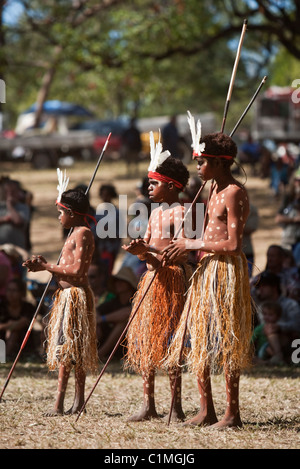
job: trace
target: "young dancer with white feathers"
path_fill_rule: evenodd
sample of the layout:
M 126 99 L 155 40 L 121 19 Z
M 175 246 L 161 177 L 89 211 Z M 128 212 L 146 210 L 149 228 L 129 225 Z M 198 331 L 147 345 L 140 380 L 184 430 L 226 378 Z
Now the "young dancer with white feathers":
M 53 409 L 45 413 L 46 416 L 64 415 L 64 400 L 69 376 L 71 369 L 75 368 L 75 394 L 73 406 L 66 413 L 73 414 L 79 412 L 84 403 L 85 380 L 87 371 L 96 372 L 98 367 L 98 362 L 94 297 L 88 282 L 87 274 L 94 250 L 94 238 L 87 222 L 89 207 L 88 197 L 82 192 L 75 190 L 67 190 L 68 179 L 58 170 L 59 183 L 56 204 L 59 215 L 59 220 L 63 227 L 72 230 L 66 241 L 58 264 L 50 264 L 41 256 L 34 256 L 23 264 L 30 270 L 36 272 L 45 270 L 54 275 L 59 287 L 56 292 L 47 328 L 47 363 L 50 370 L 59 369 L 57 397 Z
M 201 140 L 201 127 L 198 123 L 196 132 L 192 116 L 189 114 L 193 140 L 194 154 L 193 158 L 197 163 L 198 176 L 204 181 L 215 180 L 208 205 L 206 225 L 202 239 L 180 239 L 172 241 L 164 250 L 164 258 L 166 262 L 173 262 L 189 251 L 198 250 L 202 252 L 202 257 L 193 278 L 187 297 L 184 310 L 167 358 L 165 362 L 167 367 L 178 365 L 181 353 L 186 361 L 190 371 L 196 375 L 200 396 L 200 412 L 185 423 L 193 425 L 211 425 L 215 428 L 238 427 L 242 425 L 239 407 L 239 382 L 241 370 L 251 364 L 252 308 L 246 257 L 242 251 L 243 230 L 249 213 L 249 202 L 245 187 L 232 177 L 231 168 L 238 150 L 232 138 L 220 132 L 204 136 Z M 227 404 L 224 417 L 218 422 L 213 402 L 210 373 L 224 369 L 226 382 Z M 182 346 L 187 343 L 189 337 L 190 348 Z M 187 337 L 183 337 L 185 329 Z
M 191 272 L 186 263 L 186 255 L 182 256 L 168 266 L 162 267 L 161 262 L 162 258 L 161 251 L 169 245 L 175 234 L 179 233 L 179 237 L 183 237 L 182 223 L 184 208 L 179 202 L 179 195 L 189 180 L 189 172 L 180 160 L 171 157 L 169 151 L 162 152 L 162 146 L 159 141 L 155 147 L 152 131 L 150 134 L 151 162 L 148 175 L 149 181 L 149 196 L 151 201 L 161 204 L 152 211 L 144 238 L 134 240 L 127 246 L 122 247 L 127 251 L 136 255 L 147 262 L 147 271 L 140 283 L 134 301 L 132 312 L 134 316 L 127 333 L 127 343 L 126 366 L 143 375 L 143 404 L 140 410 L 128 420 L 133 421 L 140 421 L 158 417 L 155 404 L 154 389 L 155 371 L 162 368 L 164 358 L 173 333 L 176 328 L 183 309 L 188 281 Z M 179 377 L 176 389 L 172 415 L 172 420 L 185 419 L 181 404 L 181 377 Z M 174 368 L 169 368 L 169 374 L 171 389 L 173 389 L 176 374 Z M 141 305 L 135 314 L 135 309 L 144 295 Z M 153 282 L 148 291 L 149 282 Z

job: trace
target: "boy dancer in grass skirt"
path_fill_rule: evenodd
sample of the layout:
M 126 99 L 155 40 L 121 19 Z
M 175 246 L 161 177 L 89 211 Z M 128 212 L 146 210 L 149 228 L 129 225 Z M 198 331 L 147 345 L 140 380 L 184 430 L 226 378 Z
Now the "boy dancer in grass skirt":
M 196 160 L 199 177 L 205 181 L 213 179 L 215 181 L 208 207 L 208 214 L 203 239 L 180 239 L 172 241 L 165 249 L 165 260 L 173 262 L 179 257 L 191 250 L 201 250 L 203 256 L 193 277 L 181 319 L 165 363 L 169 367 L 178 364 L 187 317 L 187 337 L 190 337 L 190 348 L 183 348 L 183 355 L 191 372 L 196 374 L 200 397 L 200 412 L 186 423 L 194 425 L 212 425 L 217 428 L 242 426 L 239 408 L 239 385 L 240 371 L 251 363 L 252 309 L 246 258 L 242 252 L 243 231 L 249 212 L 249 203 L 246 189 L 231 175 L 231 168 L 238 149 L 232 139 L 223 133 L 207 134 L 202 140 L 202 151 L 192 157 Z M 222 367 L 225 371 L 227 403 L 225 415 L 218 423 L 213 401 L 210 377 L 210 372 L 219 371 Z
M 50 264 L 41 256 L 34 256 L 23 264 L 30 270 L 36 272 L 46 270 L 54 275 L 59 287 L 55 294 L 46 331 L 47 335 L 47 363 L 50 370 L 59 369 L 57 398 L 53 410 L 44 414 L 48 416 L 64 414 L 64 401 L 70 370 L 75 367 L 75 396 L 73 405 L 66 413 L 71 414 L 79 412 L 84 403 L 85 378 L 88 371 L 97 372 L 98 362 L 94 297 L 89 285 L 87 275 L 94 249 L 94 238 L 87 222 L 89 207 L 88 199 L 83 192 L 76 190 L 63 191 L 60 187 L 60 192 L 56 203 L 59 214 L 59 219 L 63 227 L 67 229 L 73 228 L 72 232 L 65 242 L 58 265 Z
M 154 149 L 153 133 L 151 133 L 151 155 L 152 161 L 148 172 L 149 184 L 149 196 L 152 201 L 161 204 L 152 211 L 144 239 L 133 240 L 128 246 L 122 246 L 125 250 L 147 261 L 147 271 L 141 280 L 133 303 L 132 314 L 136 314 L 127 332 L 127 349 L 125 367 L 129 367 L 143 376 L 143 392 L 144 398 L 142 407 L 139 412 L 130 417 L 129 421 L 140 421 L 158 417 L 155 405 L 154 392 L 155 371 L 161 369 L 171 337 L 177 325 L 184 306 L 185 299 L 184 295 L 188 287 L 188 280 L 191 275 L 191 269 L 186 263 L 186 255 L 181 256 L 171 265 L 161 267 L 161 250 L 169 244 L 174 235 L 183 236 L 183 230 L 181 226 L 184 214 L 184 207 L 179 204 L 179 194 L 188 182 L 189 172 L 180 160 L 172 158 L 168 151 L 161 153 L 161 146 L 160 141 Z M 179 377 L 172 413 L 172 420 L 185 419 L 181 404 L 181 377 Z M 177 367 L 168 369 L 171 389 L 173 389 Z M 152 283 L 136 313 L 135 309 L 151 281 Z

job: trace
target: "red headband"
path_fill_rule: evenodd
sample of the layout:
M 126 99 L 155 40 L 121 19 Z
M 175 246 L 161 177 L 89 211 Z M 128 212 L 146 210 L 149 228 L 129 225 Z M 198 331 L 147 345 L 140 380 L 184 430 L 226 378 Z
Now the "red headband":
M 69 207 L 68 207 L 57 201 L 56 200 L 56 204 L 68 210 L 72 210 L 73 213 L 80 215 L 84 217 L 84 220 L 87 224 L 90 228 L 90 226 L 87 220 L 87 217 L 91 218 L 94 222 L 96 226 L 97 222 L 95 218 L 92 215 L 79 212 L 76 211 Z
M 151 179 L 157 180 L 159 181 L 168 183 L 169 182 L 173 182 L 176 188 L 183 189 L 183 184 L 171 178 L 156 172 L 151 172 L 151 170 L 148 174 L 148 178 Z
M 201 155 L 196 154 L 198 153 L 193 152 L 193 156 L 197 156 L 210 157 L 220 158 L 229 159 L 234 159 L 234 157 L 229 155 L 213 155 L 202 152 Z

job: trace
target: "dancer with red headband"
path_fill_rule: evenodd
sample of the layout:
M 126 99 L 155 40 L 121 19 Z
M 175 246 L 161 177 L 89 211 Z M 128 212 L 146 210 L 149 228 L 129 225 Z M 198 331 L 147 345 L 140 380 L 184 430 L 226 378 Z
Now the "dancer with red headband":
M 222 133 L 208 134 L 201 140 L 202 150 L 194 153 L 193 159 L 197 161 L 198 176 L 205 181 L 215 180 L 208 206 L 207 221 L 202 239 L 180 239 L 172 241 L 165 249 L 164 258 L 166 262 L 173 262 L 189 251 L 200 250 L 203 255 L 192 280 L 181 319 L 165 363 L 168 367 L 177 365 L 183 352 L 182 358 L 186 359 L 190 371 L 196 375 L 200 396 L 200 412 L 185 423 L 193 425 L 212 425 L 216 428 L 237 427 L 242 425 L 239 407 L 239 385 L 240 371 L 251 363 L 252 310 L 247 265 L 247 261 L 242 251 L 243 230 L 249 213 L 249 202 L 245 187 L 234 178 L 231 172 L 231 166 L 237 153 L 236 144 L 230 137 Z M 224 417 L 218 422 L 213 402 L 210 373 L 219 371 L 224 369 L 226 382 L 227 405 Z M 184 347 L 186 340 L 184 336 L 185 331 L 190 340 L 190 348 Z
M 98 366 L 96 331 L 96 323 L 93 293 L 89 286 L 87 274 L 94 250 L 94 237 L 87 223 L 89 204 L 87 196 L 79 190 L 65 190 L 67 183 L 66 179 L 60 179 L 58 199 L 56 203 L 59 214 L 59 220 L 64 228 L 71 230 L 62 250 L 61 256 L 58 264 L 49 263 L 41 256 L 34 256 L 23 264 L 31 271 L 36 272 L 45 270 L 53 274 L 58 284 L 47 327 L 47 363 L 50 370 L 59 369 L 57 397 L 53 409 L 44 415 L 51 416 L 64 414 L 64 402 L 67 385 L 71 369 L 75 368 L 75 394 L 73 406 L 65 413 L 72 414 L 79 412 L 84 402 L 85 380 L 87 371 L 97 372 Z
M 188 281 L 192 272 L 186 262 L 186 256 L 183 256 L 171 265 L 161 267 L 161 251 L 170 243 L 175 233 L 180 232 L 179 236 L 183 236 L 183 229 L 180 229 L 185 210 L 179 202 L 179 195 L 188 182 L 189 172 L 180 160 L 171 157 L 168 151 L 161 153 L 162 147 L 159 141 L 155 147 L 153 133 L 150 133 L 151 155 L 151 163 L 149 167 L 149 196 L 152 201 L 161 204 L 151 212 L 144 239 L 133 240 L 128 246 L 122 246 L 127 251 L 136 255 L 147 262 L 147 271 L 141 280 L 134 301 L 132 312 L 134 316 L 127 333 L 127 350 L 125 366 L 131 368 L 143 376 L 143 405 L 137 413 L 130 417 L 128 421 L 140 421 L 158 417 L 155 404 L 154 391 L 155 371 L 160 369 L 168 347 L 171 337 L 174 332 L 183 309 Z M 181 404 L 181 378 L 176 385 L 174 404 L 172 411 L 172 420 L 185 419 Z M 171 391 L 174 385 L 176 375 L 174 368 L 169 368 L 169 375 Z M 140 307 L 135 313 L 135 307 L 145 295 Z

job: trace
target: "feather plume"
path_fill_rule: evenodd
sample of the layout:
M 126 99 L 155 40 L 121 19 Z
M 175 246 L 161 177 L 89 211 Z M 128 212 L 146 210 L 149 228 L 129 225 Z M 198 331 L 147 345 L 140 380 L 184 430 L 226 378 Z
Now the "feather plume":
M 69 178 L 67 178 L 65 169 L 64 173 L 58 168 L 57 167 L 58 185 L 57 187 L 58 193 L 57 201 L 60 202 L 62 194 L 64 193 L 67 188 L 69 182 Z
M 187 120 L 190 128 L 192 139 L 192 146 L 194 153 L 195 154 L 200 156 L 203 151 L 204 151 L 205 147 L 205 143 L 200 143 L 201 137 L 201 123 L 199 119 L 198 119 L 197 123 L 197 127 L 196 127 L 194 118 L 190 112 L 191 111 L 187 111 L 188 116 Z
M 160 141 L 160 129 L 159 131 L 159 139 L 157 144 L 155 146 L 154 136 L 152 130 L 150 133 L 150 153 L 151 161 L 149 166 L 148 171 L 155 171 L 157 167 L 161 164 L 171 155 L 169 151 L 167 150 L 163 152 L 162 151 L 162 145 Z

